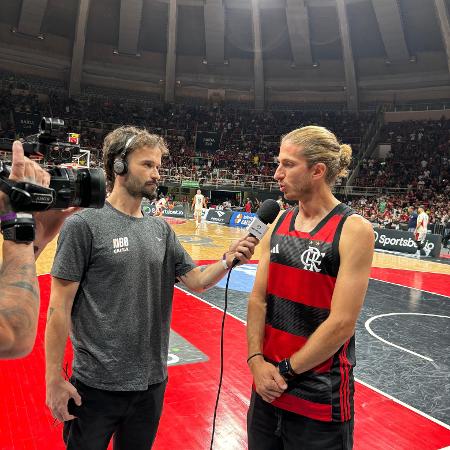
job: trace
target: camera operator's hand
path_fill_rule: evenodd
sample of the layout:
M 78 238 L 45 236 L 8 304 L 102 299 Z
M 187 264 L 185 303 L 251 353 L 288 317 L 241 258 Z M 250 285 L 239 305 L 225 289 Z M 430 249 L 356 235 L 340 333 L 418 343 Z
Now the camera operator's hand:
M 50 183 L 50 174 L 35 162 L 24 156 L 24 150 L 21 141 L 14 141 L 13 146 L 11 172 L 9 178 L 14 181 L 26 181 L 46 187 L 48 187 Z
M 48 187 L 50 182 L 50 175 L 36 163 L 24 156 L 24 152 L 22 144 L 20 141 L 14 141 L 12 152 L 12 165 L 9 179 L 13 181 L 26 181 Z M 9 200 L 6 194 L 0 192 L 0 215 L 3 215 L 11 211 Z
M 79 208 L 68 208 L 64 210 L 52 210 L 34 213 L 35 223 L 35 250 L 36 258 L 44 248 L 56 235 L 59 231 L 65 219 Z M 11 172 L 9 178 L 14 181 L 26 181 L 46 187 L 50 186 L 50 175 L 40 166 L 25 156 L 21 141 L 14 141 L 13 146 L 12 163 Z M 0 213 L 4 214 L 10 211 L 9 202 L 7 196 L 0 192 Z

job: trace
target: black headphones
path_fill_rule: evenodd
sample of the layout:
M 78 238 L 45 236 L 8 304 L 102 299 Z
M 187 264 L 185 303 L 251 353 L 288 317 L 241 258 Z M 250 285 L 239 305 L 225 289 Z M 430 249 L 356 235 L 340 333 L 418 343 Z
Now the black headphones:
M 113 167 L 114 173 L 117 175 L 124 175 L 127 173 L 128 167 L 126 159 L 125 160 L 130 145 L 134 139 L 137 135 L 132 135 L 134 136 L 129 137 L 125 145 L 123 150 L 118 157 L 114 160 Z

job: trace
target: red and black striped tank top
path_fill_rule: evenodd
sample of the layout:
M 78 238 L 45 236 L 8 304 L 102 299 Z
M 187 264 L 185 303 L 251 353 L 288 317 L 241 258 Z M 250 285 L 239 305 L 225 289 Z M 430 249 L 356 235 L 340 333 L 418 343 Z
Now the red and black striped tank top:
M 267 307 L 264 345 L 263 350 L 266 360 L 275 364 L 299 350 L 320 324 L 329 316 L 331 303 L 340 262 L 338 248 L 341 231 L 346 218 L 355 212 L 341 202 L 309 233 L 295 231 L 295 222 L 298 212 L 298 207 L 286 211 L 277 223 L 272 235 L 270 245 L 270 262 L 266 297 Z M 353 416 L 353 367 L 355 363 L 355 344 L 353 336 L 330 358 L 318 366 L 300 375 L 288 383 L 288 390 L 271 404 L 277 407 L 317 420 L 340 422 L 350 420 Z

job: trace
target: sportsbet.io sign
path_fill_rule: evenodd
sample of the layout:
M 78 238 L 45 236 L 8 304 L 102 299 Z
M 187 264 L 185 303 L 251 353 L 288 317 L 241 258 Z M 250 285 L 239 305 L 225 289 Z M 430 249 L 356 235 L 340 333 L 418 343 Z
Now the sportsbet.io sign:
M 184 207 L 181 205 L 177 206 L 176 206 L 172 209 L 168 208 L 163 210 L 163 216 L 170 217 L 185 218 L 185 214 Z M 142 207 L 142 211 L 145 215 L 149 216 L 153 216 L 156 212 L 156 207 L 153 205 L 143 204 Z
M 400 252 L 405 253 L 413 254 L 418 250 L 414 238 L 413 233 L 403 231 L 379 228 L 376 229 L 374 229 L 375 241 L 375 248 Z M 427 234 L 425 244 L 423 249 L 428 256 L 439 257 L 441 249 L 442 237 L 441 235 Z

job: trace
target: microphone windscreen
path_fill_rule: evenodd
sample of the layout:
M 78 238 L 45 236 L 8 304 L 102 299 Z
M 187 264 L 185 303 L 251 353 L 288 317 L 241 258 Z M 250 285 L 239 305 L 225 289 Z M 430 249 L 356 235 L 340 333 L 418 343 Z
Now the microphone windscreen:
M 260 220 L 265 224 L 271 224 L 276 218 L 280 211 L 280 205 L 273 199 L 266 199 L 262 204 L 256 213 Z

